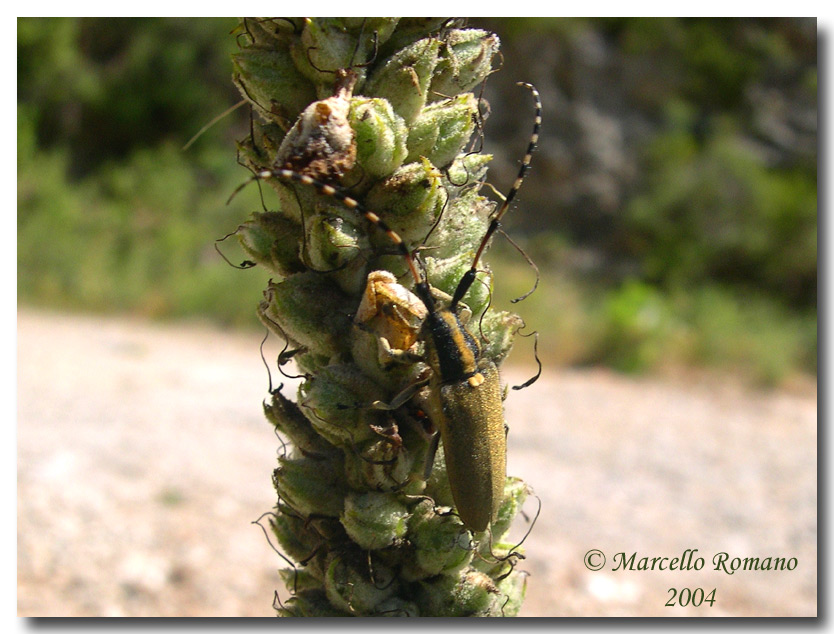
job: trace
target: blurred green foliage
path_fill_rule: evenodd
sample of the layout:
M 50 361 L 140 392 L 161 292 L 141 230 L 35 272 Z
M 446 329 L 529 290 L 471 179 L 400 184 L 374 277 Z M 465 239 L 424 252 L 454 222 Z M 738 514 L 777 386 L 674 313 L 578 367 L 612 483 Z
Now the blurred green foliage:
M 641 191 L 628 201 L 625 211 L 626 222 L 632 234 L 633 252 L 642 264 L 642 270 L 648 280 L 667 285 L 702 283 L 712 279 L 756 287 L 782 300 L 804 307 L 816 306 L 816 225 L 817 207 L 815 174 L 799 168 L 771 169 L 764 165 L 735 130 L 730 120 L 700 144 L 696 143 L 686 122 L 656 139 L 647 149 L 645 161 L 645 180 Z
M 233 272 L 214 250 L 213 239 L 235 228 L 251 207 L 258 208 L 257 187 L 227 207 L 224 200 L 246 174 L 234 161 L 234 142 L 248 123 L 245 112 L 226 118 L 185 152 L 181 149 L 192 134 L 239 99 L 230 80 L 234 19 L 27 19 L 18 20 L 18 287 L 20 300 L 50 307 L 139 313 L 154 317 L 210 316 L 224 323 L 256 325 L 253 305 L 265 283 L 264 274 Z M 229 258 L 239 256 L 232 246 Z
M 677 364 L 718 366 L 775 384 L 797 371 L 816 371 L 817 190 L 816 151 L 777 136 L 787 117 L 810 107 L 816 124 L 816 41 L 792 21 L 649 19 L 560 20 L 527 18 L 486 23 L 502 35 L 506 57 L 522 68 L 524 53 L 548 60 L 548 43 L 575 43 L 592 31 L 626 70 L 620 90 L 624 109 L 644 117 L 641 129 L 651 131 L 632 148 L 628 165 L 637 176 L 622 186 L 623 196 L 615 215 L 601 213 L 586 199 L 577 199 L 573 209 L 552 215 L 554 190 L 561 190 L 559 169 L 542 148 L 534 161 L 538 176 L 525 185 L 525 207 L 537 205 L 531 216 L 550 224 L 530 231 L 529 247 L 544 272 L 540 290 L 518 308 L 528 322 L 543 331 L 540 352 L 546 360 L 570 364 L 603 363 L 624 371 L 647 371 Z M 233 271 L 214 250 L 213 239 L 233 229 L 262 203 L 254 184 L 226 207 L 225 198 L 247 175 L 234 161 L 234 140 L 246 135 L 249 114 L 241 109 L 222 119 L 185 152 L 181 148 L 202 126 L 240 100 L 231 83 L 234 19 L 22 19 L 18 20 L 18 292 L 21 301 L 55 308 L 139 313 L 155 317 L 207 316 L 225 324 L 255 325 L 254 308 L 266 280 L 262 271 Z M 515 264 L 517 256 L 498 247 L 496 303 L 528 289 L 531 271 Z M 557 54 L 549 78 L 534 79 L 545 97 L 554 90 L 570 91 L 572 56 Z M 231 240 L 221 245 L 232 261 L 244 259 Z
M 557 108 L 545 114 L 544 142 L 534 168 L 540 170 L 551 145 L 551 165 L 543 193 L 526 184 L 523 199 L 537 208 L 536 222 L 549 213 L 561 234 L 558 243 L 547 237 L 552 228 L 539 226 L 530 250 L 543 269 L 548 288 L 523 311 L 530 324 L 556 337 L 559 344 L 548 349 L 559 362 L 606 363 L 625 371 L 641 371 L 677 364 L 721 366 L 767 384 L 779 383 L 798 371 L 816 372 L 817 236 L 817 44 L 815 20 L 777 19 L 692 19 L 670 18 L 555 19 L 517 18 L 492 22 L 489 27 L 503 27 L 506 58 L 530 57 L 527 73 Z M 547 297 L 553 277 L 560 277 L 559 296 Z M 584 321 L 559 314 L 573 312 L 587 317 Z M 550 127 L 559 129 L 555 139 L 546 140 Z M 587 114 L 600 130 L 595 139 Z M 614 191 L 618 205 L 604 200 Z M 565 339 L 583 341 L 579 348 Z

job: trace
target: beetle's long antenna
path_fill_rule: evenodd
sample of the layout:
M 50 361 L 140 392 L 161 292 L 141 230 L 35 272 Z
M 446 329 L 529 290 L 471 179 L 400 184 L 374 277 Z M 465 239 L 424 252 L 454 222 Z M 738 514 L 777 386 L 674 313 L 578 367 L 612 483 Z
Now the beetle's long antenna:
M 404 258 L 415 283 L 415 291 L 429 313 L 433 313 L 436 309 L 434 300 L 426 280 L 419 272 L 410 251 L 400 236 L 392 229 L 375 213 L 368 209 L 344 190 L 311 177 L 288 169 L 262 170 L 236 188 L 230 197 L 229 201 L 248 184 L 254 181 L 274 178 L 284 181 L 292 181 L 313 187 L 322 194 L 337 200 L 349 209 L 354 211 L 382 230 Z
M 536 111 L 533 129 L 528 147 L 516 179 L 498 211 L 492 219 L 485 235 L 477 251 L 470 269 L 464 275 L 459 283 L 449 307 L 454 310 L 459 302 L 469 289 L 477 273 L 477 266 L 481 256 L 494 232 L 500 227 L 500 221 L 522 184 L 530 165 L 532 155 L 537 146 L 541 121 L 542 106 L 539 94 L 536 88 L 531 84 L 523 82 L 517 83 L 530 89 L 535 101 Z

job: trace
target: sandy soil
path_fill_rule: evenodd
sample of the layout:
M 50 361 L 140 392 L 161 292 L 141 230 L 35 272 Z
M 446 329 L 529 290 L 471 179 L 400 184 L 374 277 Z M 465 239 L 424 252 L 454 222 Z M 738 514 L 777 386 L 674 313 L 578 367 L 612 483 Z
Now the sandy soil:
M 18 317 L 18 615 L 28 616 L 272 616 L 271 601 L 281 563 L 252 522 L 275 502 L 269 479 L 278 444 L 259 409 L 267 388 L 256 335 L 228 334 L 208 327 L 158 326 L 136 321 L 52 314 L 23 309 Z M 731 384 L 631 379 L 600 371 L 549 371 L 532 389 L 509 393 L 505 415 L 510 426 L 509 473 L 523 477 L 539 494 L 543 506 L 521 566 L 530 572 L 524 616 L 767 616 L 811 616 L 816 614 L 817 569 L 817 393 L 756 392 Z M 616 553 L 646 557 L 678 557 L 691 548 L 705 561 L 702 570 L 613 570 Z M 713 556 L 723 552 L 732 558 L 796 557 L 793 571 L 740 570 L 731 575 L 714 569 Z M 671 588 L 715 590 L 713 606 L 665 607 Z M 584 553 L 597 548 L 608 558 L 603 570 L 592 572 L 583 565 Z M 509 370 L 506 379 L 517 384 L 528 374 Z

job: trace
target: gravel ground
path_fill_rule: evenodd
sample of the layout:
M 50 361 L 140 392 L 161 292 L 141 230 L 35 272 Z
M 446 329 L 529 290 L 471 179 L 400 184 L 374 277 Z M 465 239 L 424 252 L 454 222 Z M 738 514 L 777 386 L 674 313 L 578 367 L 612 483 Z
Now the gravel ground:
M 269 482 L 278 445 L 259 408 L 267 388 L 256 335 L 229 334 L 203 326 L 160 326 L 132 320 L 63 315 L 20 309 L 18 316 L 18 616 L 272 616 L 271 601 L 281 563 L 252 521 L 270 509 L 275 499 Z M 604 371 L 549 370 L 533 388 L 510 394 L 505 408 L 510 433 L 508 472 L 523 477 L 539 493 L 542 509 L 520 566 L 530 572 L 524 616 L 814 616 L 817 611 L 817 419 L 815 386 L 800 393 L 752 391 L 733 384 L 623 378 Z M 714 569 L 713 556 L 723 552 L 732 558 L 796 557 L 794 570 L 738 570 L 732 575 Z M 636 570 L 641 557 L 680 557 L 688 548 L 705 561 L 702 570 Z M 671 588 L 715 590 L 713 606 L 665 607 Z M 603 570 L 592 572 L 582 562 L 588 550 L 597 548 L 608 558 Z M 635 554 L 635 570 L 614 570 L 616 553 Z M 508 370 L 507 382 L 524 381 L 528 372 Z M 534 498 L 527 503 L 531 516 L 537 508 Z

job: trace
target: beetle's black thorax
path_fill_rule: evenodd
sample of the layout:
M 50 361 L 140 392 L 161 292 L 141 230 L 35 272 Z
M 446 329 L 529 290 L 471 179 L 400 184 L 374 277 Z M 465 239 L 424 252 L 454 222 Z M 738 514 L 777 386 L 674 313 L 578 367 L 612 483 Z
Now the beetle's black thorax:
M 424 329 L 428 330 L 430 342 L 429 359 L 430 363 L 443 384 L 461 381 L 470 377 L 477 372 L 477 366 L 480 349 L 477 341 L 462 325 L 457 314 L 453 311 L 448 309 L 441 309 L 429 313 L 425 321 Z

